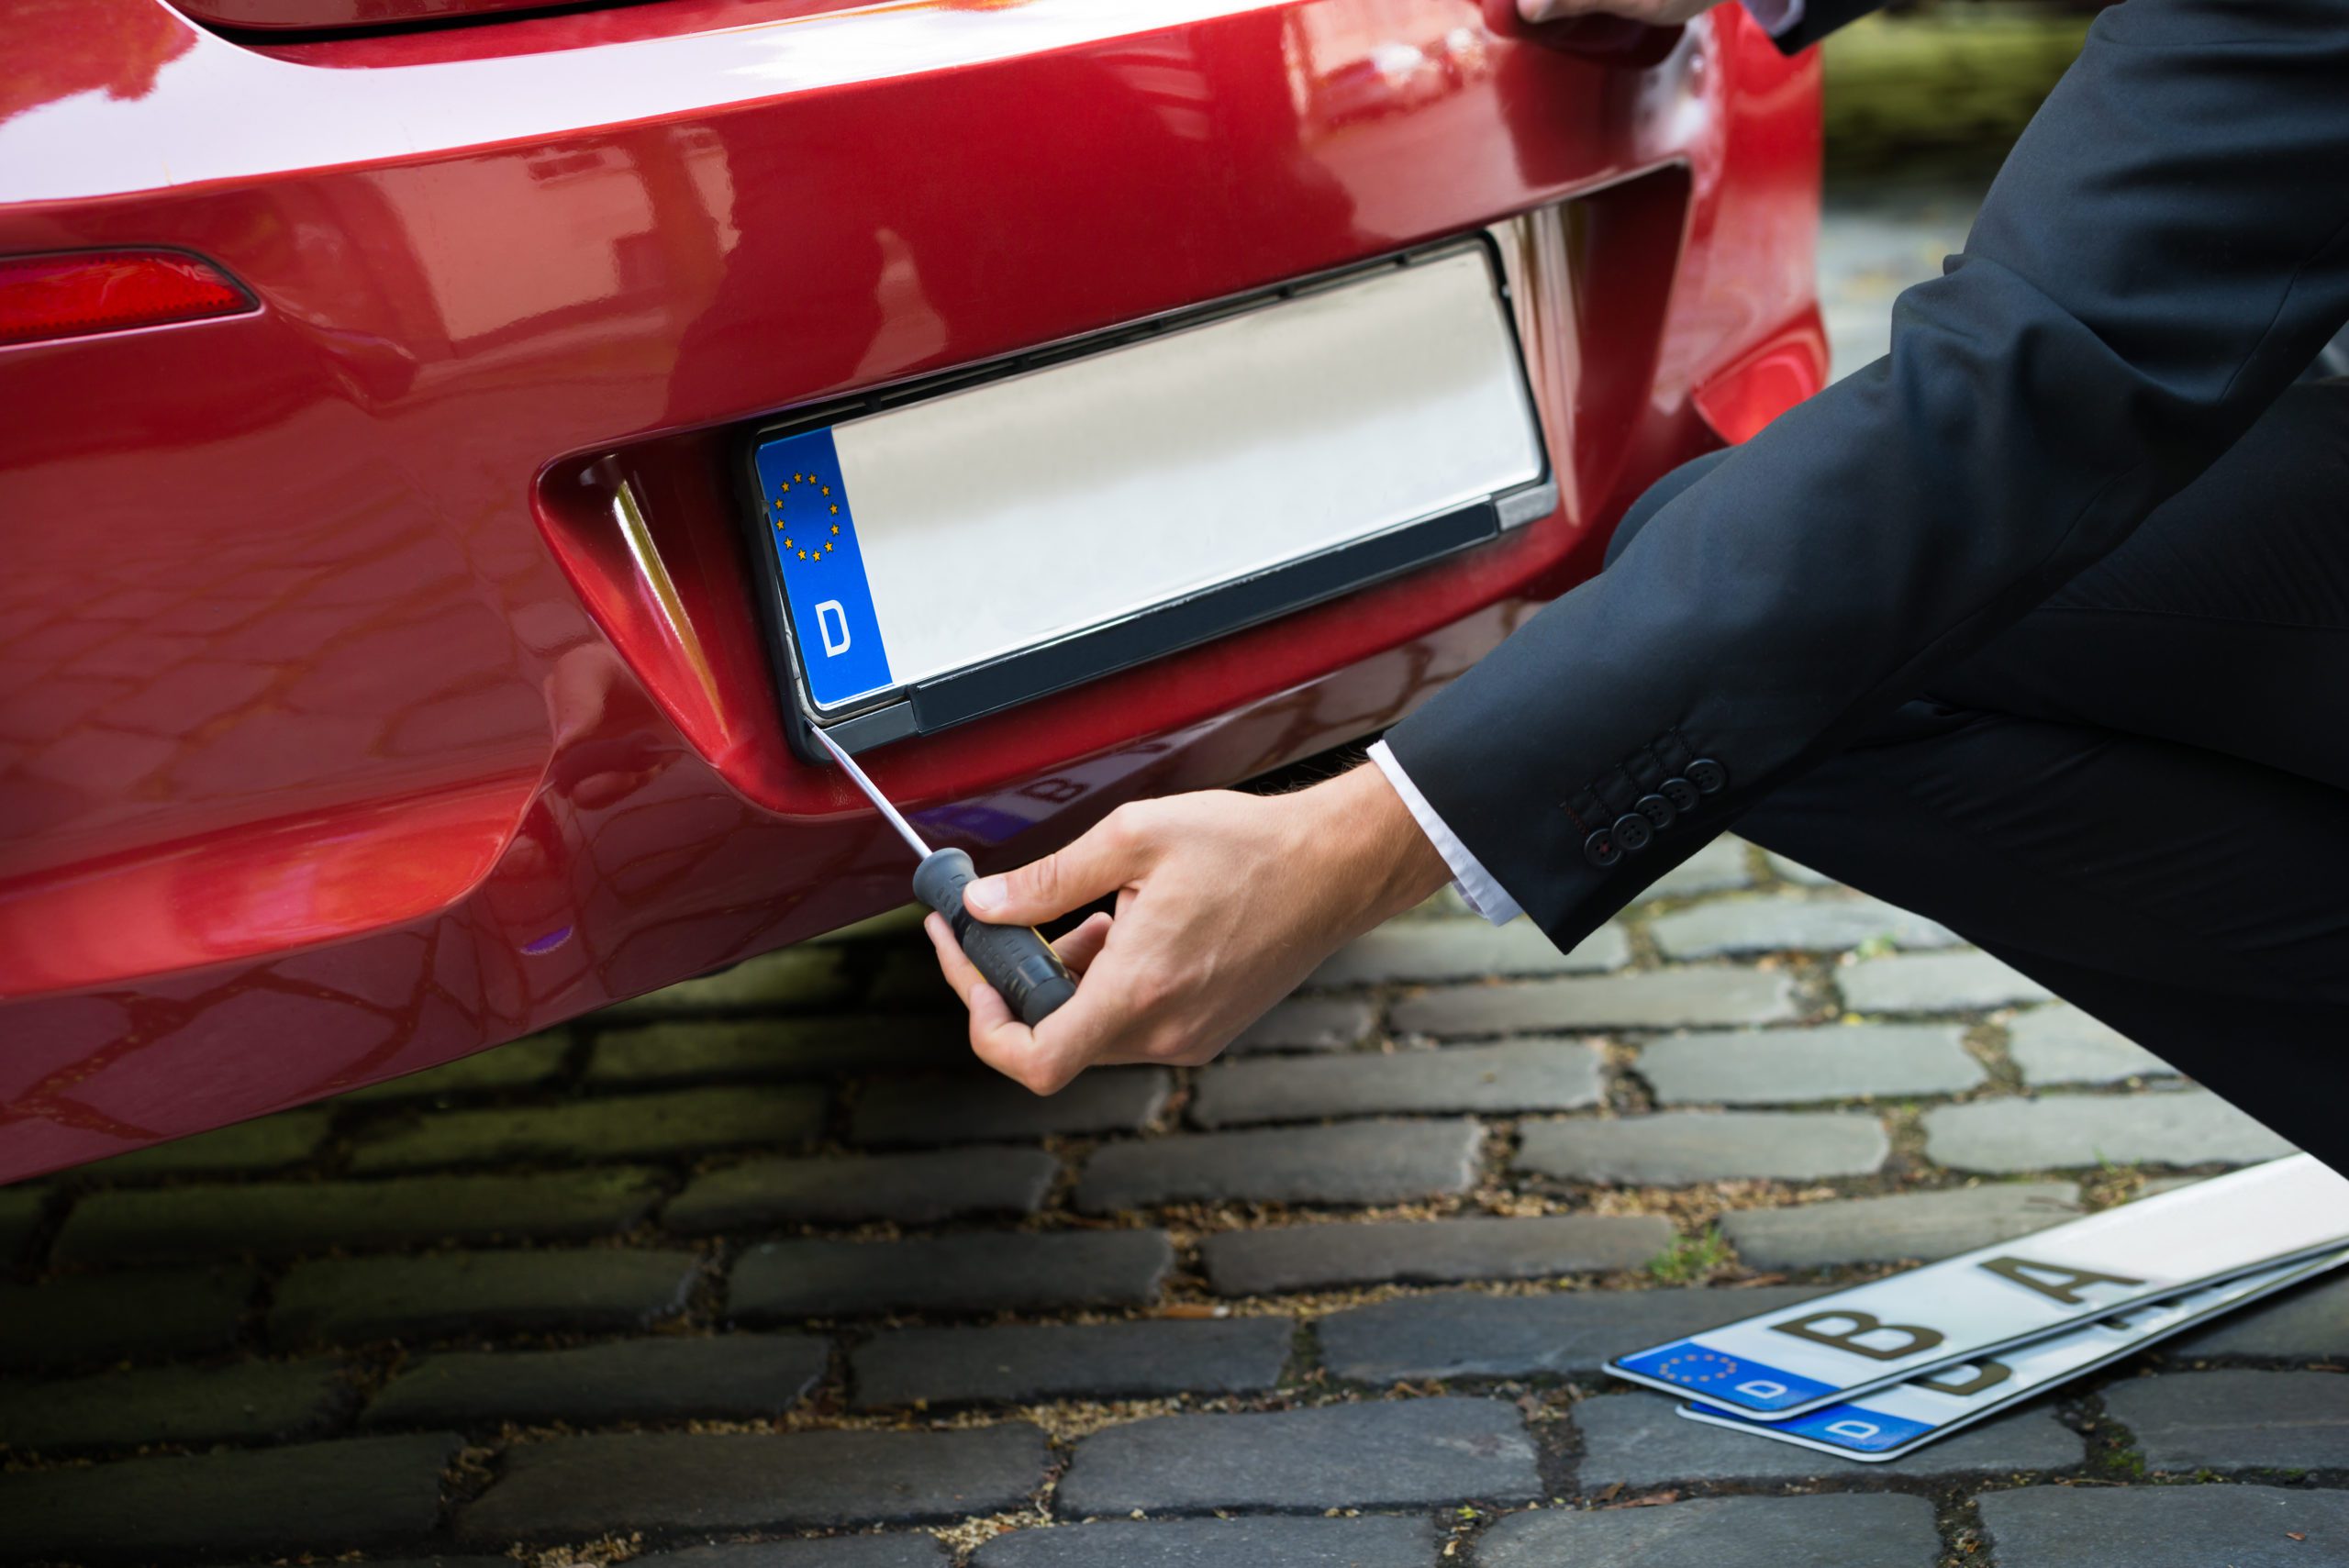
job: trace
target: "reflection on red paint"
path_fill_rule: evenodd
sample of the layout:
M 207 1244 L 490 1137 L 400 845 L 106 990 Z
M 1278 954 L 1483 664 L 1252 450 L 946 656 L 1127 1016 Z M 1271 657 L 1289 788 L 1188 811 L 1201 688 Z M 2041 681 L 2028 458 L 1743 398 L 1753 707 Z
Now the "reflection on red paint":
M 9 49 L 6 66 L 0 70 L 0 123 L 34 107 L 83 93 L 97 92 L 115 101 L 139 98 L 152 90 L 161 68 L 195 46 L 195 29 L 159 5 L 93 5 L 84 0 L 10 0 L 7 33 L 25 46 Z

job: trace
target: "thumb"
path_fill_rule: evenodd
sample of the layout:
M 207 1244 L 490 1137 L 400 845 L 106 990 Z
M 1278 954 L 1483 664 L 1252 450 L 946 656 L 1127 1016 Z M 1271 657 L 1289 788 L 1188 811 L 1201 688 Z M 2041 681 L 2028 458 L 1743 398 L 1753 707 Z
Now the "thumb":
M 1134 827 L 1130 808 L 1121 808 L 1061 851 L 1007 873 L 981 878 L 965 886 L 964 904 L 972 914 L 991 923 L 1033 925 L 1061 916 L 1119 890 L 1141 873 L 1151 854 L 1149 840 Z

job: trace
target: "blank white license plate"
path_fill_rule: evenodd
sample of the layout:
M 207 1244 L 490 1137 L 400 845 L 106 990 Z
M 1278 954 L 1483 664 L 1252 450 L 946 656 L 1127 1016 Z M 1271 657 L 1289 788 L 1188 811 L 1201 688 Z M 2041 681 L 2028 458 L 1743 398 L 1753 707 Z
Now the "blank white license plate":
M 2300 1153 L 2229 1173 L 2054 1228 L 1626 1356 L 1607 1365 L 1614 1374 L 1736 1413 L 1782 1420 L 2153 1300 L 2349 1244 L 2349 1181 Z
M 2049 1387 L 2076 1377 L 2262 1298 L 2349 1263 L 2349 1253 L 2331 1253 L 2311 1262 L 2283 1265 L 2153 1302 L 1987 1357 L 1783 1420 L 1767 1421 L 1687 1404 L 1678 1411 L 1685 1418 L 1867 1462 L 1887 1462 L 2021 1403 Z
M 763 431 L 751 452 L 763 537 L 772 549 L 777 628 L 807 715 L 863 745 L 937 728 L 1261 620 L 1474 543 L 1554 505 L 1548 463 L 1491 248 L 1470 241 L 1049 362 L 828 423 Z

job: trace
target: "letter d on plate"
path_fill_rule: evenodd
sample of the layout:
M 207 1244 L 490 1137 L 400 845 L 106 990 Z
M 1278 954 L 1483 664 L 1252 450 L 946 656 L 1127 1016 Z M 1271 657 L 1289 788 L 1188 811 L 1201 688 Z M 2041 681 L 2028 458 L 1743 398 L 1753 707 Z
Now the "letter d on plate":
M 844 607 L 838 600 L 828 600 L 818 603 L 816 608 L 826 657 L 836 657 L 849 652 L 852 643 Z
M 779 565 L 792 630 L 810 696 L 818 708 L 830 708 L 888 688 L 894 684 L 863 562 L 846 484 L 831 432 L 819 428 L 768 442 L 759 448 L 755 459 L 768 539 Z

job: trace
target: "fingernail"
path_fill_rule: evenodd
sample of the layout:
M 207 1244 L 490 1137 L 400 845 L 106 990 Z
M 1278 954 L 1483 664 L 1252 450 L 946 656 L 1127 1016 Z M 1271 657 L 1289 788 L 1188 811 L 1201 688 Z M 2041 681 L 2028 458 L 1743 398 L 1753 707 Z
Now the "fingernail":
M 966 906 L 982 909 L 995 908 L 1000 906 L 1006 895 L 1004 879 L 999 876 L 987 876 L 977 879 L 966 885 L 963 895 Z

